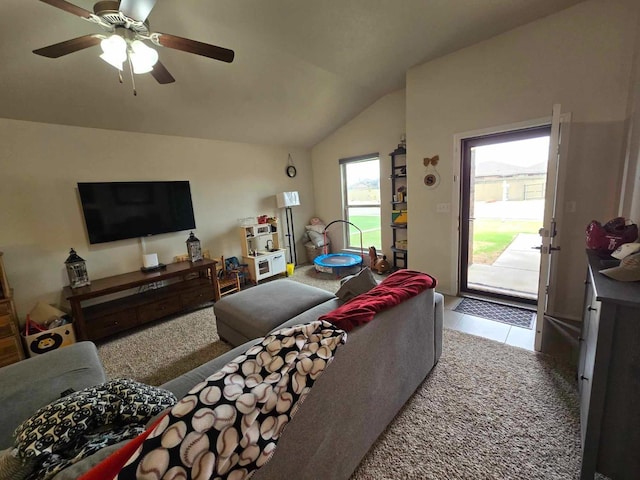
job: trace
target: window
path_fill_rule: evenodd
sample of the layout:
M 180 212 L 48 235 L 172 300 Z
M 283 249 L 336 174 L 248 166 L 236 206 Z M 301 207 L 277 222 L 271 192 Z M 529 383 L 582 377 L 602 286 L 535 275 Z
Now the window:
M 380 215 L 381 211 L 380 198 L 380 165 L 378 153 L 363 156 L 341 159 L 344 214 L 344 219 L 356 226 L 362 231 L 362 241 L 358 230 L 348 224 L 346 247 L 360 250 L 361 246 L 366 249 L 372 245 L 381 250 L 381 228 Z

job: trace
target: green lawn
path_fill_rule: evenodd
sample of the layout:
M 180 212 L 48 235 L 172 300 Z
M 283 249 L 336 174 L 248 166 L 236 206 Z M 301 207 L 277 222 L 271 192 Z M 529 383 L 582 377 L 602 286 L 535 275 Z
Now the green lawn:
M 475 219 L 473 223 L 473 263 L 488 264 L 492 264 L 516 237 L 518 233 L 537 233 L 541 225 L 541 221 L 504 221 L 497 219 Z
M 363 247 L 366 252 L 370 246 L 374 246 L 379 250 L 381 247 L 381 227 L 379 217 L 373 216 L 361 216 L 351 216 L 351 222 L 362 230 L 362 239 Z M 350 230 L 350 235 L 351 245 L 360 247 L 360 232 L 356 229 L 348 225 Z
M 541 225 L 541 221 L 504 221 L 497 219 L 476 219 L 474 223 L 473 240 L 473 263 L 492 264 L 516 237 L 518 233 L 537 233 Z M 380 250 L 381 227 L 379 218 L 374 216 L 352 216 L 352 223 L 363 231 L 363 246 L 366 251 L 372 245 Z M 360 239 L 359 232 L 349 225 L 351 244 L 360 247 Z

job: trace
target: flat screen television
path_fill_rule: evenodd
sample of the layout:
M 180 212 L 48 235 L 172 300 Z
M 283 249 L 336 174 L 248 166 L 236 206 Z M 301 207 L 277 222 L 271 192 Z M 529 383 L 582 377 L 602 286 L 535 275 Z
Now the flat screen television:
M 143 237 L 157 234 L 196 229 L 189 181 L 146 181 L 144 182 L 89 182 L 77 183 L 90 244 L 95 244 L 131 238 Z

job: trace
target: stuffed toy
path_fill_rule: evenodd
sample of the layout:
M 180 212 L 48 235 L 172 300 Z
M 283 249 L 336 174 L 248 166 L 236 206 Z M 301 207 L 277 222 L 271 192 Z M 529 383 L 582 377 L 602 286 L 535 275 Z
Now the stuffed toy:
M 379 274 L 383 274 L 391 271 L 391 266 L 387 260 L 385 255 L 382 256 L 382 259 L 379 259 L 376 249 L 374 246 L 369 247 L 370 267 L 372 271 L 375 271 Z
M 379 259 L 375 266 L 376 270 L 379 274 L 383 274 L 387 273 L 391 271 L 391 266 L 387 259 L 386 255 L 383 255 L 382 259 Z

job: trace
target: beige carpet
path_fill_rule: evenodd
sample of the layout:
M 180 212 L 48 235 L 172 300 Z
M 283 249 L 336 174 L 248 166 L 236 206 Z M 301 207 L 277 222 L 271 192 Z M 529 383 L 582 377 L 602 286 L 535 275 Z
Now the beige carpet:
M 482 338 L 451 330 L 444 330 L 444 353 L 440 362 L 373 447 L 353 476 L 353 480 L 378 479 L 529 479 L 560 480 L 578 478 L 580 452 L 578 398 L 572 371 L 552 358 Z
M 463 333 L 446 330 L 444 336 L 444 353 L 438 365 L 379 439 L 353 475 L 352 480 L 387 479 L 572 479 L 578 477 L 580 455 L 578 401 L 572 370 L 552 358 Z M 109 376 L 124 376 L 157 385 L 227 351 L 231 347 L 217 337 L 213 308 L 209 307 L 102 342 L 98 347 Z M 330 275 L 311 272 L 309 267 L 297 268 L 293 279 L 334 290 L 339 281 Z
M 231 346 L 219 338 L 212 306 L 167 320 L 155 322 L 149 325 L 108 339 L 97 343 L 99 354 L 103 362 L 108 377 L 113 378 L 118 377 L 131 378 L 152 385 L 160 385 L 230 350 Z

